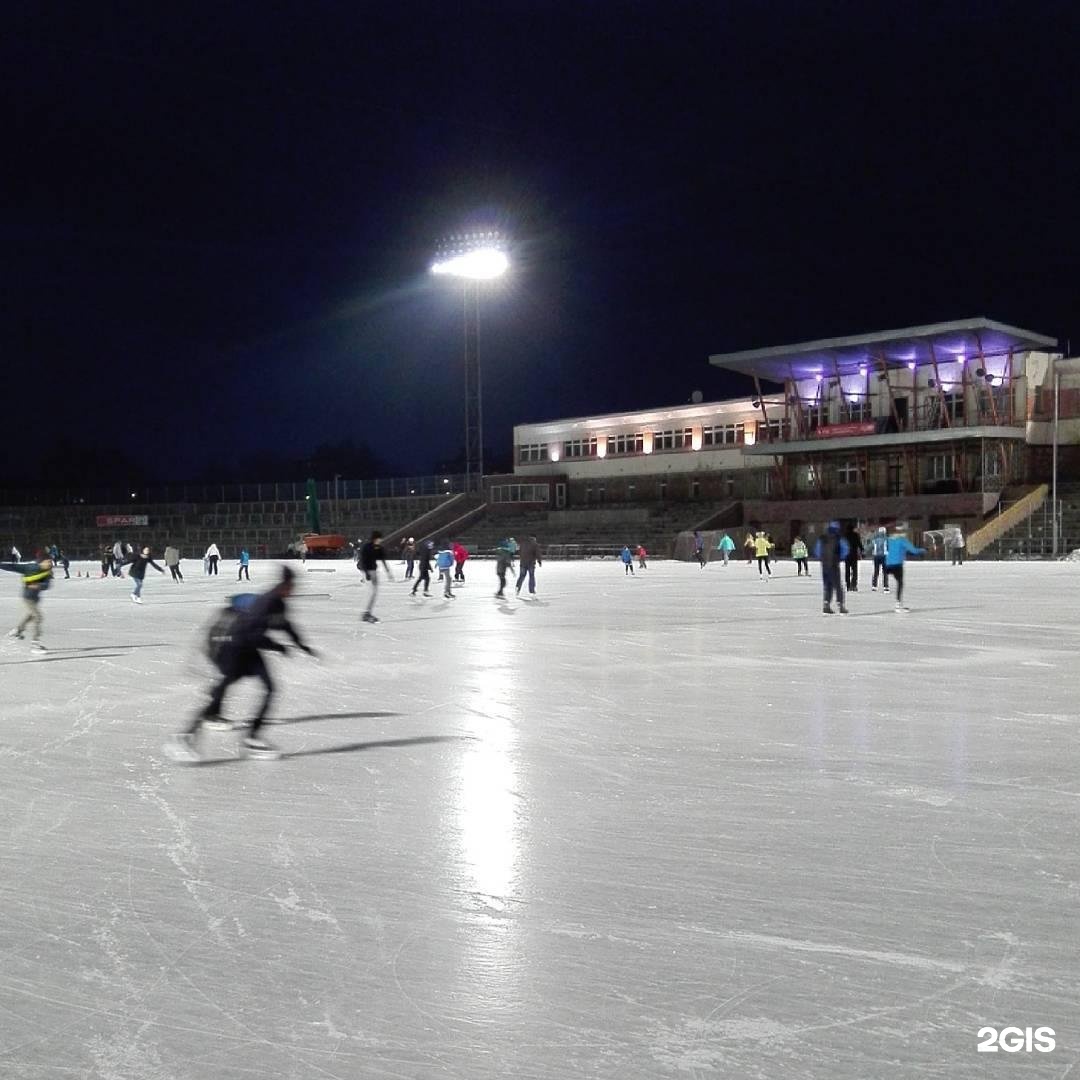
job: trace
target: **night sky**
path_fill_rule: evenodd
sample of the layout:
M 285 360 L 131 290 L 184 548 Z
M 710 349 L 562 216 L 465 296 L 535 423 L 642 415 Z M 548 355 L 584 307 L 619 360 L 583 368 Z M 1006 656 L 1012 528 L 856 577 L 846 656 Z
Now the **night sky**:
M 709 353 L 981 315 L 1080 342 L 1080 155 L 1077 3 L 678 3 L 503 3 L 58 4 L 7 9 L 1 54 L 8 111 L 4 144 L 3 485 L 90 468 L 122 483 L 127 469 L 158 479 L 272 479 L 285 459 L 308 460 L 320 444 L 367 446 L 389 475 L 431 473 L 463 451 L 463 325 L 460 289 L 426 272 L 439 238 L 471 225 L 496 225 L 510 236 L 514 272 L 483 298 L 481 345 L 487 463 L 508 466 L 513 423 L 685 402 L 699 388 L 708 400 L 744 392 L 745 385 L 708 367 Z M 319 458 L 328 477 L 338 459 L 363 470 L 344 448 Z

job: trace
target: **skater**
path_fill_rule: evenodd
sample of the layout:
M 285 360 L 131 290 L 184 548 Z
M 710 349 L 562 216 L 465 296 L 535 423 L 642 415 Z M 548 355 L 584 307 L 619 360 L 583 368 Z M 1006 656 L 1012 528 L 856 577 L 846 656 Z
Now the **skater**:
M 951 564 L 954 566 L 958 565 L 962 566 L 965 543 L 965 539 L 960 527 L 957 527 L 953 533 L 951 545 Z
M 411 595 L 415 596 L 419 587 L 423 585 L 423 596 L 430 596 L 431 564 L 431 555 L 433 547 L 433 542 L 429 540 L 422 543 L 417 550 L 417 561 L 419 565 L 419 571 L 418 576 L 411 591 Z
M 717 544 L 717 549 L 720 553 L 723 565 L 726 567 L 729 562 L 729 558 L 735 547 L 734 542 L 728 533 L 724 532 Z
M 840 614 L 848 614 L 841 577 L 841 564 L 847 556 L 847 544 L 841 534 L 841 527 L 838 521 L 831 521 L 826 532 L 817 542 L 814 550 L 815 558 L 820 560 L 824 600 L 823 605 L 823 614 L 832 614 L 831 600 L 834 592 L 838 603 Z
M 902 603 L 903 591 L 903 577 L 904 563 L 907 555 L 926 555 L 926 550 L 911 544 L 907 536 L 907 523 L 899 522 L 894 525 L 893 530 L 888 539 L 885 573 L 887 582 L 890 576 L 896 580 L 896 595 L 895 612 L 900 613 L 907 613 L 910 609 Z
M 216 641 L 215 661 L 223 676 L 212 691 L 210 702 L 196 715 L 188 730 L 176 735 L 174 740 L 165 750 L 175 761 L 199 761 L 198 738 L 203 723 L 233 727 L 219 715 L 226 692 L 232 684 L 246 677 L 258 678 L 264 684 L 265 692 L 261 706 L 242 739 L 242 749 L 251 758 L 268 760 L 280 758 L 282 752 L 261 737 L 261 731 L 275 689 L 262 655 L 263 651 L 286 652 L 286 646 L 269 635 L 274 630 L 288 635 L 297 648 L 312 656 L 316 654 L 303 640 L 288 618 L 285 601 L 293 592 L 294 573 L 290 567 L 284 565 L 280 582 L 267 592 L 253 596 L 245 608 L 233 611 L 228 633 L 219 634 Z
M 58 554 L 58 564 L 63 568 L 65 579 L 70 579 L 70 574 L 69 569 L 70 565 L 70 561 L 65 552 L 61 549 Z
M 151 566 L 160 573 L 164 574 L 164 569 L 153 561 L 151 557 L 151 551 L 149 547 L 143 547 L 140 554 L 132 558 L 129 575 L 133 583 L 131 598 L 134 603 L 142 604 L 141 593 L 147 566 Z
M 4 571 L 22 573 L 23 597 L 25 611 L 23 619 L 9 632 L 8 637 L 22 640 L 26 627 L 33 623 L 32 650 L 36 652 L 46 652 L 45 648 L 41 641 L 43 619 L 40 606 L 41 594 L 48 589 L 52 579 L 52 560 L 39 551 L 37 559 L 26 562 L 12 562 L 3 566 Z
M 122 577 L 122 567 L 125 561 L 125 556 L 123 544 L 119 540 L 114 543 L 112 548 L 113 558 L 112 567 L 113 575 L 117 577 Z
M 639 544 L 637 551 L 638 565 L 641 570 L 647 570 L 647 550 L 643 544 Z
M 180 567 L 180 554 L 178 548 L 170 544 L 165 548 L 163 559 L 166 568 L 170 571 L 171 577 L 174 582 L 183 582 L 183 576 Z
M 463 570 L 465 563 L 469 556 L 468 550 L 459 542 L 455 542 L 452 546 L 452 552 L 454 560 L 454 580 L 463 582 L 465 580 Z
M 496 547 L 496 570 L 499 581 L 499 587 L 495 597 L 500 599 L 504 597 L 507 571 L 512 572 L 514 552 L 509 540 L 503 538 Z
M 755 543 L 755 536 L 753 531 L 749 531 L 746 535 L 743 544 L 747 565 L 753 565 L 756 550 Z
M 403 548 L 403 559 L 405 563 L 405 571 L 404 576 L 405 580 L 411 579 L 414 574 L 414 566 L 417 552 L 414 538 L 409 537 Z
M 456 598 L 453 593 L 451 578 L 451 571 L 454 561 L 452 549 L 448 541 L 444 540 L 436 555 L 436 565 L 439 572 L 439 578 L 444 584 L 444 598 Z
M 861 536 L 856 525 L 852 524 L 847 531 L 846 538 L 848 553 L 844 559 L 845 579 L 845 585 L 848 592 L 858 592 L 858 562 L 863 553 L 863 546 Z
M 106 547 L 102 549 L 101 558 L 101 577 L 104 578 L 111 575 L 113 563 L 113 556 L 111 547 Z
M 542 564 L 536 537 L 532 535 L 520 545 L 519 560 L 519 572 L 516 585 L 516 595 L 520 595 L 521 588 L 527 577 L 529 586 L 529 595 L 535 595 L 535 569 Z
M 624 576 L 634 576 L 633 561 L 633 556 L 629 546 L 625 545 L 621 552 L 620 557 L 624 565 Z
M 374 623 L 379 621 L 373 613 L 373 609 L 378 593 L 378 565 L 381 561 L 384 570 L 389 580 L 394 580 L 386 562 L 385 555 L 381 542 L 382 534 L 379 530 L 374 530 L 371 535 L 370 539 L 361 546 L 359 566 L 364 575 L 365 579 L 371 586 L 368 603 L 362 618 L 363 622 Z
M 705 568 L 707 560 L 705 554 L 705 548 L 704 539 L 700 531 L 695 531 L 694 536 L 694 551 L 695 557 L 699 563 L 699 568 Z
M 768 534 L 763 530 L 759 530 L 755 538 L 755 555 L 759 571 L 759 579 L 767 580 L 772 577 L 769 552 L 775 546 Z
M 218 565 L 220 558 L 220 552 L 216 543 L 211 543 L 205 553 L 204 560 L 207 575 L 216 576 L 218 573 Z
M 800 536 L 796 536 L 792 541 L 791 550 L 792 557 L 796 563 L 798 570 L 797 576 L 803 576 L 804 573 L 809 578 L 808 557 L 808 550 L 806 544 Z
M 238 581 L 242 579 L 250 580 L 249 567 L 250 559 L 250 555 L 247 549 L 243 548 L 240 553 L 239 559 L 238 576 Z
M 888 576 L 885 571 L 888 545 L 887 540 L 887 531 L 884 526 L 880 526 L 870 541 L 870 551 L 873 563 L 872 591 L 876 592 L 880 573 L 884 591 L 889 592 Z

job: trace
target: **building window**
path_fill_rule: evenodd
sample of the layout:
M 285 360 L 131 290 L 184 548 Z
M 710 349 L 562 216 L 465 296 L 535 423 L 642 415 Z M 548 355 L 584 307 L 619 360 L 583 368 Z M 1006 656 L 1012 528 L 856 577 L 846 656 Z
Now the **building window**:
M 665 480 L 660 482 L 659 487 L 659 496 L 661 500 L 665 500 L 667 495 L 667 481 Z
M 942 453 L 931 455 L 927 458 L 928 478 L 931 481 L 951 480 L 956 478 L 956 457 L 954 453 Z
M 764 495 L 768 496 L 772 494 L 773 484 L 773 476 L 772 471 L 767 469 L 762 471 L 762 490 Z
M 856 461 L 852 460 L 848 460 L 838 464 L 837 469 L 837 480 L 840 485 L 853 485 L 858 483 L 859 479 L 859 469 Z
M 521 464 L 541 462 L 549 461 L 548 444 L 523 444 L 518 447 L 518 462 Z
M 1002 470 L 1002 462 L 1000 453 L 993 450 L 989 450 L 984 453 L 983 460 L 983 476 L 987 478 L 994 477 L 1000 477 Z
M 627 486 L 627 496 L 628 500 L 632 501 L 634 499 L 635 495 L 636 488 L 634 483 L 629 483 Z
M 655 450 L 690 449 L 692 445 L 692 428 L 686 428 L 677 430 L 659 431 L 653 432 L 653 446 Z
M 964 417 L 964 413 L 965 397 L 963 391 L 957 392 L 948 392 L 943 395 L 943 400 L 945 408 L 950 418 L 953 422 L 962 421 Z
M 607 455 L 615 455 L 638 454 L 643 453 L 644 447 L 644 433 L 636 433 L 612 435 L 607 437 Z
M 868 422 L 873 419 L 871 403 L 868 398 L 857 398 L 848 402 L 848 415 L 851 422 Z
M 786 433 L 786 427 L 785 423 L 781 418 L 764 421 L 757 421 L 757 442 L 774 442 L 781 441 L 784 437 Z
M 593 457 L 597 456 L 597 441 L 596 436 L 566 441 L 563 444 L 563 457 L 568 459 L 573 458 Z
M 739 445 L 743 443 L 745 427 L 744 423 L 736 423 L 732 424 L 719 424 L 702 428 L 702 446 Z
M 697 500 L 700 496 L 700 481 L 694 479 L 691 484 L 691 498 Z
M 733 474 L 726 474 L 724 480 L 726 489 L 726 493 L 729 498 L 734 496 L 735 488 L 735 480 Z

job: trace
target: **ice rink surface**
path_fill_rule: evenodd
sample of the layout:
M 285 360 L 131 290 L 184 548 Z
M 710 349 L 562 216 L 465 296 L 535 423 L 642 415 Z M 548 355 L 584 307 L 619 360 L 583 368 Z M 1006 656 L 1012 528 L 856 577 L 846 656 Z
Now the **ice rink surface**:
M 0 1076 L 7 1080 L 200 1080 L 694 1078 L 1080 1078 L 1079 564 L 909 564 L 905 616 L 864 581 L 847 617 L 821 615 L 818 580 L 798 580 L 788 562 L 767 585 L 746 565 L 655 563 L 629 580 L 616 562 L 544 563 L 536 600 L 495 601 L 493 564 L 471 562 L 457 599 L 412 600 L 400 578 L 380 589 L 375 627 L 359 622 L 368 589 L 351 564 L 306 564 L 292 616 L 323 656 L 270 657 L 279 691 L 266 734 L 288 753 L 276 763 L 238 758 L 236 733 L 206 734 L 209 763 L 186 768 L 166 761 L 161 743 L 201 705 L 210 676 L 197 644 L 220 600 L 237 589 L 233 562 L 212 580 L 191 560 L 183 586 L 149 571 L 141 608 L 128 601 L 128 580 L 59 580 L 44 598 L 46 656 L 34 660 L 24 641 L 0 648 L 0 800 Z M 980 1027 L 1053 1027 L 1054 1051 L 976 1052 Z M 0 611 L 11 626 L 20 608 L 17 577 L 0 574 Z M 256 697 L 250 684 L 226 700 L 226 715 L 242 718 Z M 271 585 L 276 568 L 256 562 L 249 590 Z

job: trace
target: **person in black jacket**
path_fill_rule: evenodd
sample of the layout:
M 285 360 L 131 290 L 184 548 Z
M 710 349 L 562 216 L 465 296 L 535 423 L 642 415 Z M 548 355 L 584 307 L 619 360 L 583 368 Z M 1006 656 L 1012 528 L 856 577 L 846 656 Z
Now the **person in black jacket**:
M 374 623 L 380 620 L 372 614 L 372 610 L 377 597 L 378 589 L 378 563 L 381 563 L 389 579 L 393 580 L 392 575 L 386 562 L 384 549 L 381 544 L 382 533 L 376 530 L 372 532 L 370 539 L 362 545 L 359 560 L 359 569 L 364 573 L 365 579 L 371 586 L 368 604 L 362 618 L 365 622 Z
M 842 536 L 839 522 L 833 521 L 829 523 L 826 533 L 816 542 L 814 554 L 820 560 L 823 590 L 823 613 L 832 614 L 831 600 L 834 593 L 838 602 L 840 614 L 847 614 L 844 591 L 840 576 L 840 564 L 845 561 L 848 554 L 848 545 Z
M 265 690 L 263 702 L 242 739 L 242 749 L 251 758 L 268 760 L 280 758 L 282 752 L 260 736 L 275 688 L 262 655 L 263 651 L 286 653 L 286 646 L 269 635 L 275 631 L 285 633 L 297 648 L 314 657 L 314 650 L 306 644 L 288 618 L 285 603 L 294 589 L 294 572 L 284 565 L 280 582 L 267 592 L 252 596 L 248 605 L 236 611 L 231 630 L 219 644 L 216 660 L 223 676 L 214 688 L 209 702 L 196 716 L 187 731 L 179 734 L 165 748 L 168 755 L 177 761 L 195 761 L 199 759 L 197 743 L 199 732 L 204 724 L 233 727 L 219 715 L 228 686 L 246 677 L 256 677 L 263 683 Z
M 410 594 L 415 596 L 419 587 L 423 584 L 423 596 L 430 596 L 431 562 L 431 558 L 433 547 L 433 542 L 429 540 L 421 543 L 417 548 L 416 559 L 419 566 L 419 573 Z
M 133 583 L 133 589 L 131 595 L 131 600 L 137 604 L 142 604 L 141 594 L 147 566 L 152 566 L 160 573 L 164 573 L 164 569 L 152 560 L 149 547 L 143 547 L 140 553 L 131 559 L 129 575 Z
M 848 592 L 858 592 L 858 574 L 859 560 L 863 554 L 863 546 L 861 537 L 857 527 L 853 523 L 846 532 L 847 553 L 844 558 L 845 578 L 845 586 Z

